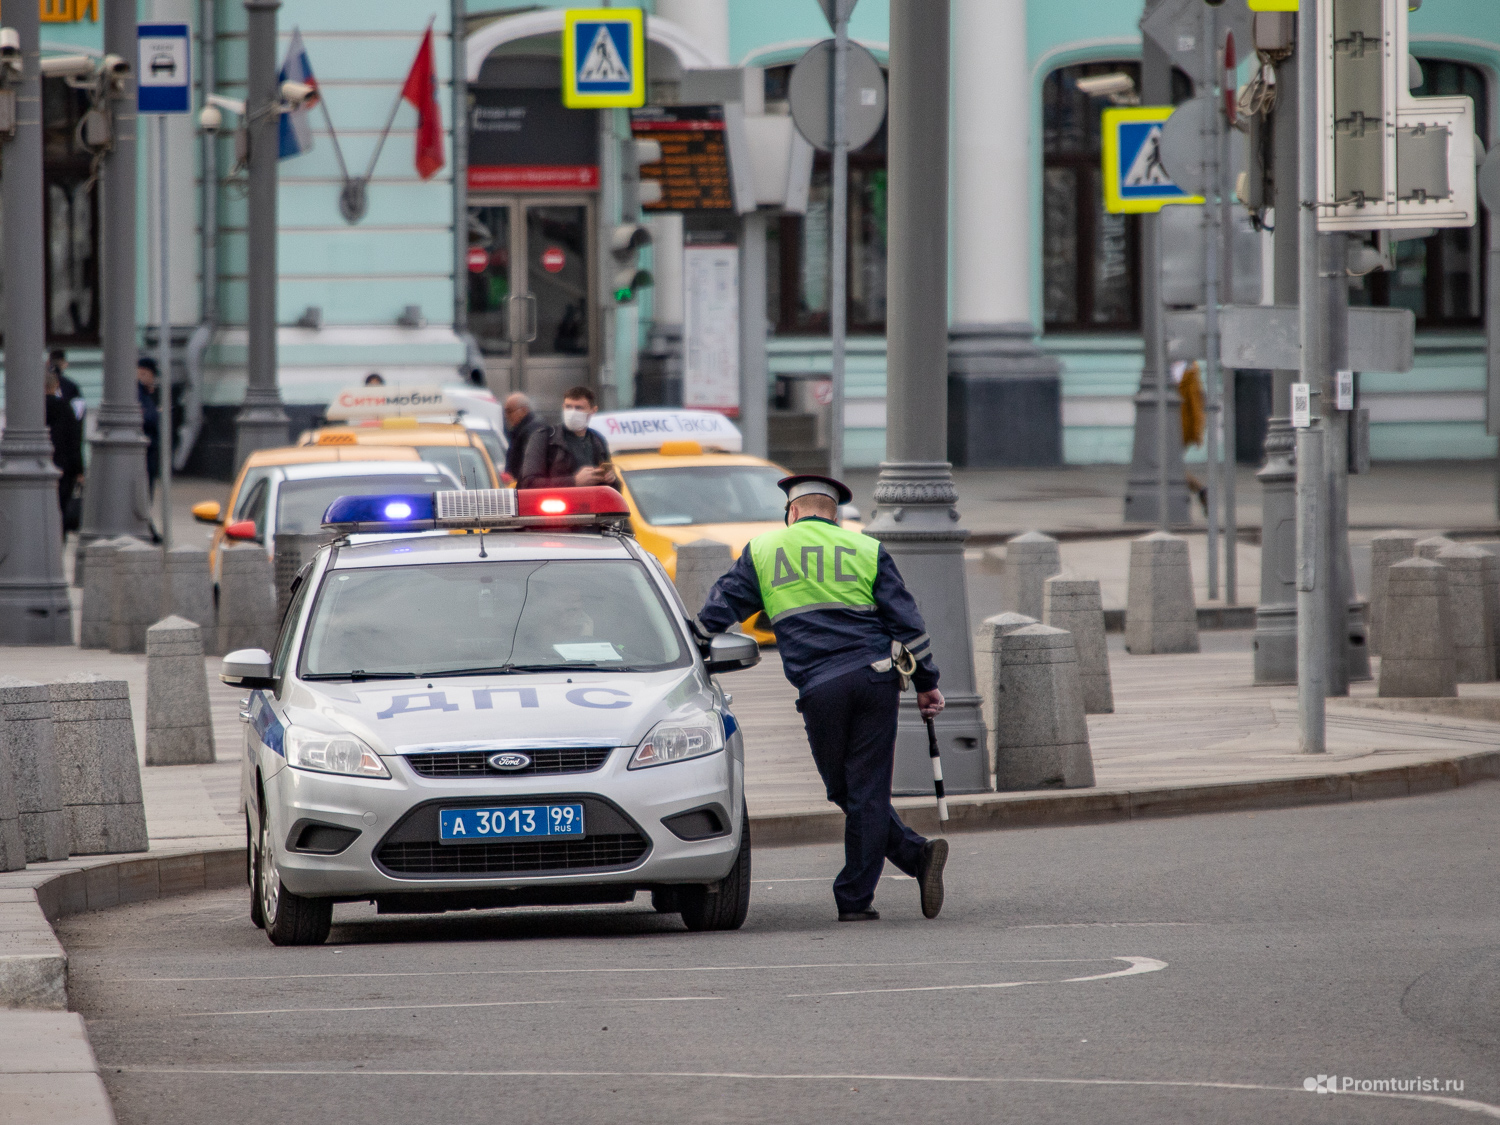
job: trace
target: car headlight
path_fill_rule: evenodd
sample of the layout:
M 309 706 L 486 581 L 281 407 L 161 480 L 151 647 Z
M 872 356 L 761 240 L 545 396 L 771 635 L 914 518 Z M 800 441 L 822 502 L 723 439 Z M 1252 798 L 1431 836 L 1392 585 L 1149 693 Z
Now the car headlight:
M 330 734 L 291 726 L 285 732 L 284 745 L 288 764 L 300 769 L 337 774 L 366 777 L 388 778 L 390 774 L 378 755 L 361 741 L 350 734 Z
M 627 769 L 643 768 L 710 755 L 724 749 L 722 724 L 716 713 L 698 711 L 688 716 L 666 720 L 655 726 L 634 752 Z

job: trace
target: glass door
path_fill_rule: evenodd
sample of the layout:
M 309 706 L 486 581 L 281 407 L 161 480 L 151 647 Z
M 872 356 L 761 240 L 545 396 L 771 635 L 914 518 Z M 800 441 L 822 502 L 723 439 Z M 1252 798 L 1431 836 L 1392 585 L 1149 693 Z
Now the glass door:
M 513 345 L 512 302 L 515 295 L 511 279 L 513 205 L 507 202 L 469 208 L 467 260 L 469 328 L 485 358 L 486 382 L 492 390 L 502 395 L 519 387 Z

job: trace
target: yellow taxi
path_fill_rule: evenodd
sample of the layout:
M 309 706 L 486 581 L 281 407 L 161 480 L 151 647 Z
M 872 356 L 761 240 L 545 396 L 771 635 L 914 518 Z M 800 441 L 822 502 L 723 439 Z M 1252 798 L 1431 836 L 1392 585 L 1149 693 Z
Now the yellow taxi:
M 786 497 L 776 484 L 789 472 L 773 462 L 741 452 L 741 434 L 726 417 L 711 412 L 664 408 L 597 413 L 590 424 L 609 444 L 612 462 L 631 512 L 632 529 L 639 543 L 658 557 L 674 580 L 677 546 L 704 538 L 725 543 L 736 559 L 751 538 L 783 525 Z M 763 613 L 743 625 L 761 644 L 774 643 L 774 635 Z
M 480 431 L 458 424 L 421 421 L 415 417 L 394 416 L 385 418 L 353 421 L 346 425 L 327 426 L 302 433 L 298 445 L 325 448 L 413 448 L 420 459 L 447 467 L 468 488 L 502 488 L 500 474 Z

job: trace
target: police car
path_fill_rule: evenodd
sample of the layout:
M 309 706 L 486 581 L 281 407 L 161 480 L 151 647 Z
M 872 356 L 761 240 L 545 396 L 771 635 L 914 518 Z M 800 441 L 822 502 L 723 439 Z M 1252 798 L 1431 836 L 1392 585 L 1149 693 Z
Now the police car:
M 488 490 L 340 497 L 327 508 L 324 525 L 341 533 L 300 574 L 273 654 L 254 649 L 231 653 L 222 663 L 223 682 L 247 688 L 242 796 L 247 828 L 252 919 L 277 945 L 322 943 L 329 931 L 333 903 L 372 900 L 381 913 L 421 913 L 514 906 L 622 903 L 647 890 L 658 912 L 680 913 L 689 930 L 736 929 L 747 915 L 750 885 L 750 842 L 745 804 L 742 735 L 714 674 L 755 665 L 760 655 L 752 637 L 698 637 L 661 564 L 629 536 L 629 508 L 615 489 L 594 487 L 550 490 Z

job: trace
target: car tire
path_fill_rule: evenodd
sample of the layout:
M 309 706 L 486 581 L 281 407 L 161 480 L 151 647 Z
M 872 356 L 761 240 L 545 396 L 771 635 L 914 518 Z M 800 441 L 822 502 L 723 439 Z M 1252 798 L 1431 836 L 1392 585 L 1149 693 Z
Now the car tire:
M 245 817 L 247 865 L 247 881 L 250 891 L 250 919 L 257 928 L 264 929 L 265 925 L 261 907 L 261 893 L 258 875 L 259 871 L 258 852 L 254 833 L 252 831 L 248 811 Z
M 747 810 L 742 816 L 741 843 L 733 866 L 724 879 L 704 887 L 686 887 L 679 890 L 681 915 L 687 928 L 693 932 L 735 930 L 742 926 L 748 914 L 751 884 L 751 838 Z
M 261 913 L 267 935 L 274 945 L 319 945 L 325 942 L 331 928 L 332 900 L 304 897 L 290 892 L 280 880 L 269 835 L 268 819 L 263 816 L 258 849 L 257 877 Z

